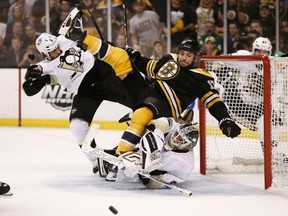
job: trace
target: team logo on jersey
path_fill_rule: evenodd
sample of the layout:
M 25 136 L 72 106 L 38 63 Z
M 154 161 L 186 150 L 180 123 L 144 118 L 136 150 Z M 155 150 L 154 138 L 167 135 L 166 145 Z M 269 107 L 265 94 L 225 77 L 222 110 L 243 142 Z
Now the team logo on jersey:
M 178 63 L 173 60 L 169 60 L 162 66 L 161 67 L 156 74 L 156 78 L 160 80 L 167 80 L 172 79 L 178 75 L 180 69 Z
M 72 105 L 73 98 L 73 94 L 65 91 L 64 92 L 60 85 L 46 85 L 45 87 L 41 98 L 44 99 L 46 99 L 46 103 L 49 103 L 56 109 L 64 111 L 70 110 L 70 109 Z
M 78 50 L 78 51 L 74 48 L 73 47 L 67 50 L 66 50 L 63 56 L 60 56 L 60 63 L 58 67 L 61 68 L 76 71 L 74 72 L 79 72 L 83 73 L 84 71 L 83 63 L 81 60 L 81 50 Z

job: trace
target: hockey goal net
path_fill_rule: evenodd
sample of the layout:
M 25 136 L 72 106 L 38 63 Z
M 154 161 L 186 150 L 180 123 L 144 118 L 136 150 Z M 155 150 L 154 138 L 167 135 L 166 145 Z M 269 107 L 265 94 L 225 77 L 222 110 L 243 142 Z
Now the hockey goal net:
M 233 139 L 227 137 L 223 135 L 218 126 L 218 122 L 207 111 L 201 103 L 200 105 L 200 118 L 199 122 L 200 130 L 200 172 L 203 174 L 215 173 L 219 172 L 224 173 L 264 173 L 265 190 L 271 186 L 276 187 L 284 187 L 288 186 L 288 99 L 288 58 L 274 57 L 242 56 L 203 56 L 200 61 L 200 67 L 212 73 L 215 79 L 216 85 L 224 102 L 227 106 L 231 115 L 242 128 L 242 132 L 240 136 Z

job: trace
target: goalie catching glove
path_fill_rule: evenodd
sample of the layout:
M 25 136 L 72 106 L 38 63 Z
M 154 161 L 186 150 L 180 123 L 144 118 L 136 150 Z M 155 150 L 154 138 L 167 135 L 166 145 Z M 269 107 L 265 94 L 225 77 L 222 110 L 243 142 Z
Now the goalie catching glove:
M 241 129 L 235 122 L 235 121 L 230 118 L 225 118 L 220 121 L 219 126 L 222 131 L 222 133 L 226 135 L 227 137 L 231 137 L 232 138 L 236 137 L 241 134 Z
M 34 80 L 38 78 L 42 75 L 43 71 L 41 66 L 37 65 L 32 65 L 28 67 L 25 75 L 25 80 L 33 81 Z

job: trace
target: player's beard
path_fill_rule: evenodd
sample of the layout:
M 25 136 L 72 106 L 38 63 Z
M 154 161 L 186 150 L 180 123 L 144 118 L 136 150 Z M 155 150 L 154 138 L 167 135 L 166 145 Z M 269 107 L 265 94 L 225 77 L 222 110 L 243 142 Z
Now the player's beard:
M 181 60 L 177 63 L 179 63 L 180 67 L 186 69 L 187 68 L 191 68 L 193 64 L 189 63 L 188 62 L 184 60 Z

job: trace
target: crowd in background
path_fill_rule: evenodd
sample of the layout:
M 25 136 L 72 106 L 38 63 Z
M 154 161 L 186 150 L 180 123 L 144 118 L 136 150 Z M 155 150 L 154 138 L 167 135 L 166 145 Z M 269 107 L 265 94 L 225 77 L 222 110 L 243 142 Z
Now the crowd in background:
M 201 55 L 216 55 L 223 54 L 223 35 L 227 34 L 227 53 L 231 53 L 241 49 L 251 51 L 253 41 L 259 36 L 268 37 L 275 48 L 276 25 L 279 25 L 280 33 L 279 49 L 284 52 L 288 52 L 288 11 L 285 0 L 279 0 L 280 20 L 276 22 L 275 0 L 227 0 L 228 5 L 227 12 L 227 33 L 223 30 L 224 17 L 223 12 L 224 0 L 171 0 L 171 52 L 177 52 L 177 48 L 180 42 L 188 36 L 198 40 L 201 45 Z M 45 0 L 1 0 L 0 9 L 0 68 L 26 67 L 39 61 L 43 58 L 35 48 L 35 40 L 39 34 L 46 31 Z M 167 0 L 126 0 L 127 30 L 123 24 L 124 20 L 123 0 L 112 0 L 112 41 L 114 45 L 124 48 L 125 44 L 138 50 L 145 56 L 157 59 L 161 58 L 167 51 L 167 17 Z M 73 6 L 79 5 L 77 0 L 49 0 L 50 33 L 57 35 L 57 28 Z M 89 9 L 101 30 L 103 37 L 107 39 L 107 4 L 105 0 L 82 0 L 88 5 Z M 92 34 L 98 34 L 91 20 L 89 11 L 83 9 L 83 22 L 85 30 Z

